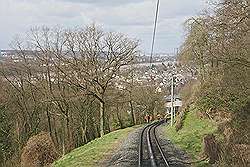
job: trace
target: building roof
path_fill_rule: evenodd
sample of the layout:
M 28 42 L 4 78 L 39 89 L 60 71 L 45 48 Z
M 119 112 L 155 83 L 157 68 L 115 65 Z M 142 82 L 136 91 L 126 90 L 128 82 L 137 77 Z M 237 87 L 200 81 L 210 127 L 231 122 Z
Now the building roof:
M 171 101 L 171 95 L 167 96 L 164 96 L 164 97 L 168 103 L 169 102 Z M 180 96 L 175 94 L 174 97 L 175 100 L 174 101 L 178 99 L 179 100 L 181 100 Z

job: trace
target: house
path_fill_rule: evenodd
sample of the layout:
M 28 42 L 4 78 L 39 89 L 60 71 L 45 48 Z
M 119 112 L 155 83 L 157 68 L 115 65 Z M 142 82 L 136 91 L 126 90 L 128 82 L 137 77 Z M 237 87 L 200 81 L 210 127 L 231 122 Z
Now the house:
M 182 101 L 180 97 L 178 95 L 174 95 L 173 102 L 174 114 L 177 113 L 179 109 L 182 105 Z M 167 112 L 167 114 L 170 114 L 171 112 L 171 95 L 167 96 L 165 96 L 165 101 L 166 99 L 165 104 L 165 105 Z

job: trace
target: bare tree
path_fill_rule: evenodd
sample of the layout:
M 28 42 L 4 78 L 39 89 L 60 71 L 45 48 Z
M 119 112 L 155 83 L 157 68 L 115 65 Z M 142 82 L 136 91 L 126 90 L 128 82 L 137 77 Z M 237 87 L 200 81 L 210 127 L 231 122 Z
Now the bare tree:
M 40 29 L 33 31 L 31 41 L 38 51 L 49 56 L 54 66 L 58 71 L 63 79 L 59 82 L 63 82 L 81 89 L 82 95 L 90 95 L 94 97 L 99 101 L 100 107 L 99 117 L 100 119 L 100 136 L 104 135 L 104 124 L 105 102 L 105 94 L 112 81 L 119 72 L 121 67 L 130 63 L 133 59 L 137 51 L 138 42 L 128 38 L 122 34 L 110 32 L 106 33 L 94 25 L 82 29 L 62 31 L 60 30 L 54 31 L 47 29 Z

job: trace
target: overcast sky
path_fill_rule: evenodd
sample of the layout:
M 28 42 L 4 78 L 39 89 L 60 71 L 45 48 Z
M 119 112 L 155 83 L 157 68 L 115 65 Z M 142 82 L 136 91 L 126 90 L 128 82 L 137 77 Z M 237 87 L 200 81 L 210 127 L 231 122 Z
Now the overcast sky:
M 82 26 L 93 23 L 100 25 L 108 31 L 118 31 L 140 40 L 141 46 L 141 50 L 148 53 L 150 49 L 156 4 L 156 0 L 0 0 L 0 49 L 8 49 L 11 41 L 16 34 L 24 34 L 33 26 L 43 25 L 50 26 L 60 25 L 58 26 L 71 27 Z M 160 0 L 160 4 L 158 25 L 156 37 L 155 52 L 161 52 L 170 53 L 182 43 L 184 36 L 183 22 L 187 19 L 200 13 L 206 6 L 206 0 Z

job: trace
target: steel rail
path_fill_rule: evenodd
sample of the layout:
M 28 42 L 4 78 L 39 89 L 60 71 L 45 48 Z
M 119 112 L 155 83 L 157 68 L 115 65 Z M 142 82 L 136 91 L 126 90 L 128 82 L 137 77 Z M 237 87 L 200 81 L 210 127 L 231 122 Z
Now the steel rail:
M 161 146 L 160 145 L 159 140 L 157 138 L 156 133 L 156 129 L 161 123 L 162 125 L 162 121 L 160 122 L 153 127 L 153 133 L 156 143 L 158 149 L 163 159 L 166 166 L 166 167 L 170 167 L 170 166 L 164 153 Z
M 150 126 L 152 125 L 150 124 L 146 125 L 142 130 L 142 131 L 140 135 L 139 147 L 139 151 L 138 155 L 139 153 L 138 162 L 138 166 L 141 167 L 142 167 L 143 155 L 143 135 L 145 130 Z
M 155 141 L 155 142 L 162 158 L 163 158 L 164 164 L 165 162 L 166 167 L 170 167 L 170 166 L 164 153 L 161 147 L 158 138 L 157 140 L 156 132 L 156 128 L 164 122 L 162 121 L 158 122 L 156 122 L 146 125 L 142 130 L 140 136 L 139 149 L 138 166 L 141 167 L 143 166 L 142 162 L 143 162 L 143 138 L 145 133 L 146 133 L 146 137 L 148 152 L 149 157 L 150 161 L 152 167 L 157 167 L 156 160 L 156 158 L 153 151 L 152 146 L 152 140 L 151 131 Z
M 147 130 L 147 138 L 148 152 L 151 164 L 152 167 L 156 167 L 156 163 L 154 154 L 152 148 L 151 134 L 150 133 L 152 128 L 155 127 L 156 124 L 154 122 Z

